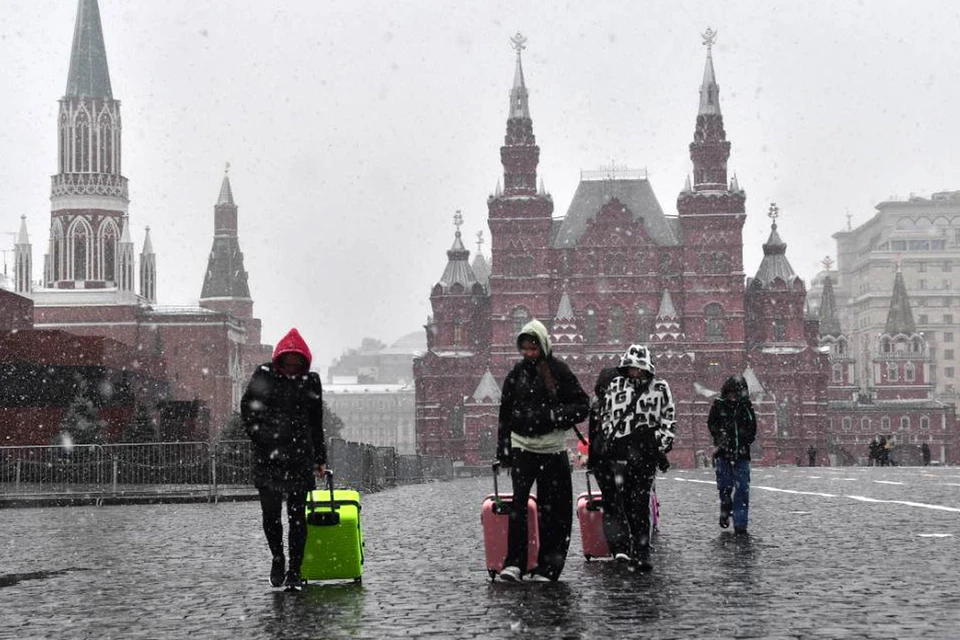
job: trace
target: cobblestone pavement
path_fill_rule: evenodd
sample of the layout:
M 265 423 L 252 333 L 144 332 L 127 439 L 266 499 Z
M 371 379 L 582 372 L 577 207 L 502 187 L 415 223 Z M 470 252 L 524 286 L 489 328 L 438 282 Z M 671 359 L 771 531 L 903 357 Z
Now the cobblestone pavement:
M 269 560 L 255 503 L 17 509 L 0 511 L 0 638 L 378 638 L 415 637 L 456 638 L 960 638 L 960 468 L 754 468 L 749 537 L 737 538 L 717 526 L 717 503 L 711 470 L 671 471 L 657 480 L 662 507 L 661 532 L 655 541 L 653 573 L 635 576 L 614 563 L 583 560 L 576 520 L 568 562 L 560 583 L 492 584 L 484 568 L 478 505 L 491 488 L 489 477 L 404 487 L 364 497 L 363 518 L 368 547 L 363 585 L 336 583 L 309 585 L 302 594 L 275 591 L 266 586 Z M 576 473 L 575 491 L 583 489 L 583 474 Z

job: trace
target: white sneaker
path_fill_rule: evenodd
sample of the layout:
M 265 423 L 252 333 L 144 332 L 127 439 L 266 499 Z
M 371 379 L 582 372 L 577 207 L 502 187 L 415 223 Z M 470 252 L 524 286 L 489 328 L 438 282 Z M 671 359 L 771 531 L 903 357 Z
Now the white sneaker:
M 622 553 L 617 553 L 615 556 L 615 560 L 619 562 L 623 562 L 625 563 L 630 561 L 630 558 L 628 554 L 624 553 L 620 552 Z
M 538 573 L 534 573 L 529 577 L 530 581 L 535 582 L 552 582 L 548 577 Z
M 522 576 L 519 568 L 515 566 L 506 566 L 500 573 L 500 578 L 505 581 L 512 582 L 521 582 Z

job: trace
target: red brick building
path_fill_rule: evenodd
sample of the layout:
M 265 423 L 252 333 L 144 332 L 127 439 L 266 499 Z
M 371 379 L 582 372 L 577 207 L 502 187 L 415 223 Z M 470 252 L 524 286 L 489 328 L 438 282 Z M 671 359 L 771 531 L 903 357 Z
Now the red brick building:
M 925 443 L 930 447 L 932 461 L 953 464 L 960 461 L 955 405 L 935 399 L 935 386 L 931 378 L 932 353 L 925 335 L 917 329 L 903 275 L 898 265 L 895 275 L 892 294 L 884 328 L 868 353 L 870 377 L 861 388 L 856 374 L 858 369 L 850 338 L 841 328 L 832 282 L 829 275 L 825 277 L 819 307 L 821 344 L 829 353 L 831 380 L 828 388 L 829 410 L 825 451 L 835 463 L 864 463 L 868 460 L 870 441 L 881 436 L 892 444 L 891 457 L 896 463 L 919 464 L 920 446 Z
M 492 252 L 491 266 L 478 256 L 471 265 L 458 228 L 444 273 L 431 292 L 432 316 L 427 323 L 428 352 L 415 361 L 418 450 L 425 454 L 447 455 L 474 464 L 493 459 L 499 386 L 517 357 L 515 335 L 529 318 L 541 319 L 551 329 L 557 355 L 569 363 L 588 392 L 602 368 L 615 365 L 628 343 L 641 342 L 652 346 L 658 371 L 670 382 L 678 404 L 678 435 L 672 460 L 687 467 L 712 450 L 705 419 L 713 396 L 729 374 L 745 373 L 753 383 L 760 426 L 755 458 L 763 465 L 792 460 L 824 435 L 828 364 L 818 345 L 817 320 L 805 318 L 805 285 L 792 271 L 776 228 L 776 207 L 770 207 L 774 222 L 759 270 L 748 280 L 744 271 L 742 234 L 746 196 L 736 177 L 726 175 L 731 143 L 726 140 L 711 52 L 713 33 L 707 32 L 708 51 L 690 155 L 694 174 L 677 198 L 677 214 L 664 213 L 644 173 L 619 170 L 584 172 L 565 216 L 554 219 L 554 202 L 537 179 L 539 156 L 521 61 L 522 38 L 517 38 L 517 58 L 504 143 L 500 150 L 504 181 L 487 200 Z
M 205 407 L 202 427 L 185 432 L 182 437 L 205 439 L 216 435 L 233 413 L 252 366 L 270 358 L 271 347 L 261 344 L 261 322 L 255 317 L 237 234 L 237 210 L 228 176 L 224 176 L 214 211 L 214 239 L 198 308 L 170 308 L 157 305 L 157 263 L 148 226 L 139 257 L 139 291 L 135 291 L 135 249 L 130 235 L 128 181 L 122 174 L 122 156 L 120 102 L 113 98 L 97 0 L 79 0 L 66 92 L 61 100 L 58 121 L 57 174 L 52 177 L 50 237 L 40 286 L 32 278 L 31 247 L 24 223 L 15 245 L 15 291 L 32 299 L 35 328 L 58 329 L 79 335 L 108 337 L 163 362 L 173 399 Z

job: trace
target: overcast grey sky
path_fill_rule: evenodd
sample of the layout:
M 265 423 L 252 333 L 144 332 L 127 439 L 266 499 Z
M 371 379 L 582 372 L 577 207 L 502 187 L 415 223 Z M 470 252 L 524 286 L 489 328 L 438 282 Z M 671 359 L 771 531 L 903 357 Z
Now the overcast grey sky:
M 705 54 L 699 35 L 709 26 L 719 31 L 714 57 L 731 156 L 729 165 L 747 194 L 745 271 L 755 273 L 769 229 L 768 202 L 780 206 L 779 228 L 793 267 L 809 283 L 824 255 L 836 253 L 831 235 L 852 215 L 854 225 L 865 221 L 883 199 L 960 188 L 955 122 L 960 96 L 959 8 L 953 2 L 718 1 L 634 2 L 502 2 L 253 0 L 99 0 L 114 97 L 122 101 L 125 176 L 130 180 L 130 219 L 138 253 L 148 224 L 158 258 L 158 296 L 160 304 L 196 304 L 212 240 L 213 208 L 227 160 L 239 215 L 240 239 L 257 315 L 263 319 L 265 341 L 273 343 L 293 324 L 302 329 L 320 367 L 367 335 L 389 342 L 422 326 L 430 312 L 429 290 L 442 273 L 453 236 L 452 214 L 462 209 L 466 241 L 486 225 L 486 199 L 503 171 L 499 159 L 515 62 L 508 38 L 519 30 L 529 38 L 523 65 L 541 157 L 539 171 L 560 215 L 565 213 L 581 171 L 614 162 L 647 171 L 661 205 L 669 215 L 691 166 L 689 156 Z M 16 231 L 21 213 L 27 215 L 38 279 L 48 238 L 50 177 L 55 171 L 57 101 L 64 94 L 77 3 L 73 0 L 4 0 L 0 7 L 0 149 L 0 230 Z M 4 250 L 13 245 L 11 235 L 0 235 Z

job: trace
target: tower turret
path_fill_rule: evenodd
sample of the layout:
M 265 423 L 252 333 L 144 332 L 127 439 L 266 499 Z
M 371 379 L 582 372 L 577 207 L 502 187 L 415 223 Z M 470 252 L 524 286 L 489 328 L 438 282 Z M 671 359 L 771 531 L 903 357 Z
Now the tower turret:
M 32 290 L 32 249 L 29 239 L 26 224 L 26 216 L 21 216 L 21 224 L 14 247 L 15 277 L 15 291 L 20 294 L 29 295 Z
M 549 252 L 553 205 L 552 197 L 541 187 L 538 191 L 537 170 L 540 150 L 536 143 L 522 64 L 522 52 L 526 46 L 527 39 L 518 33 L 511 39 L 516 55 L 514 79 L 511 90 L 506 135 L 500 153 L 503 168 L 504 188 L 488 198 L 488 221 L 491 233 L 491 273 L 489 282 L 490 300 L 494 319 L 492 329 L 492 351 L 500 358 L 515 353 L 514 328 L 532 317 L 550 318 L 553 310 L 549 308 L 550 294 L 550 261 Z
M 145 230 L 145 235 L 140 258 L 140 294 L 149 304 L 155 304 L 157 300 L 156 291 L 157 274 L 156 273 L 156 255 L 153 249 L 150 233 L 150 228 L 148 225 Z
M 226 167 L 217 201 L 214 207 L 214 237 L 200 297 L 200 306 L 206 308 L 230 314 L 241 319 L 251 319 L 253 306 L 248 284 L 248 275 L 244 267 L 243 254 L 240 248 L 237 230 L 238 226 L 238 208 L 235 203 L 229 178 L 229 162 Z
M 98 288 L 116 285 L 123 290 L 133 290 L 120 286 L 118 244 L 129 202 L 127 180 L 121 174 L 121 130 L 120 103 L 113 98 L 97 0 L 79 0 L 66 91 L 59 104 L 57 174 L 52 177 L 51 197 L 52 211 L 49 255 L 46 260 L 46 286 L 58 288 Z

